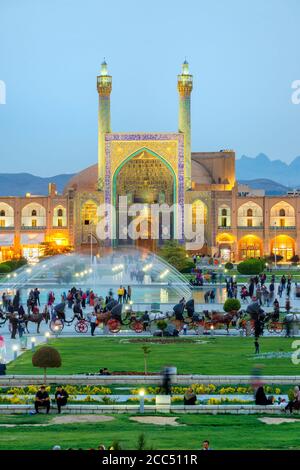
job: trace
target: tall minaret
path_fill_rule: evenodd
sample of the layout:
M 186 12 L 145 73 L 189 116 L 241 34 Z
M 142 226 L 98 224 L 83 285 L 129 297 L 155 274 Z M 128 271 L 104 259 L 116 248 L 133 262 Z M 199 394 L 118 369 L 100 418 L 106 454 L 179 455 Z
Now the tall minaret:
M 193 86 L 193 77 L 189 73 L 189 65 L 186 59 L 182 65 L 182 73 L 178 77 L 177 85 L 179 94 L 179 132 L 184 133 L 184 144 L 185 188 L 187 190 L 191 188 L 191 94 Z
M 101 65 L 101 70 L 100 74 L 97 78 L 97 88 L 99 96 L 98 121 L 98 190 L 104 190 L 105 174 L 105 133 L 111 132 L 110 107 L 110 96 L 112 88 L 112 76 L 108 75 L 107 68 L 107 64 L 104 59 L 103 63 Z

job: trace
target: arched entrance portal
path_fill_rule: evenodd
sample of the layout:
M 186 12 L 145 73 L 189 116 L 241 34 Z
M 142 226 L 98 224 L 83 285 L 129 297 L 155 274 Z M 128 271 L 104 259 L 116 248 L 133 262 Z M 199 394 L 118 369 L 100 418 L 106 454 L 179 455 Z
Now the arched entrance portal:
M 176 181 L 174 172 L 169 164 L 158 155 L 147 149 L 143 149 L 129 157 L 118 169 L 114 175 L 113 186 L 113 200 L 116 211 L 115 229 L 116 237 L 116 243 L 118 246 L 133 245 L 153 251 L 162 241 L 162 218 L 161 213 L 156 221 L 152 218 L 151 207 L 152 204 L 167 204 L 170 208 L 176 200 Z M 139 235 L 135 241 L 124 229 L 124 225 L 134 227 Z M 134 216 L 126 211 L 134 204 L 139 204 L 141 208 Z M 174 231 L 175 220 L 174 214 L 170 214 L 170 233 L 172 238 Z M 122 197 L 127 196 L 127 207 L 122 204 Z M 154 234 L 158 235 L 157 240 Z
M 271 242 L 271 253 L 274 254 L 281 256 L 283 262 L 289 261 L 295 254 L 295 241 L 290 237 L 286 235 L 278 235 L 278 236 L 274 238 Z

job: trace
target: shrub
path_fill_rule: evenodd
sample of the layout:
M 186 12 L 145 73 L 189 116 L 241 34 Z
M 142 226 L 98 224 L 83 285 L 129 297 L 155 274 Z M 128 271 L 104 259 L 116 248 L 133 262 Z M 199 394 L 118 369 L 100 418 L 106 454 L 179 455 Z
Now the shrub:
M 242 262 L 238 264 L 237 269 L 240 274 L 255 275 L 259 274 L 264 271 L 265 265 L 265 264 L 263 260 L 259 259 L 256 259 L 252 258 L 254 259 L 249 259 Z
M 234 266 L 231 262 L 227 262 L 224 267 L 225 267 L 226 270 L 233 270 Z
M 224 311 L 227 312 L 238 311 L 241 307 L 240 301 L 238 299 L 230 298 L 226 300 L 223 307 Z
M 7 263 L 4 263 L 0 264 L 0 273 L 3 274 L 9 273 L 11 272 L 11 268 Z
M 168 325 L 167 321 L 163 320 L 159 320 L 158 322 L 157 320 L 157 327 L 160 329 L 158 330 L 164 331 L 167 327 Z
M 298 255 L 295 255 L 291 257 L 289 261 L 290 261 L 295 264 L 299 263 L 300 259 Z
M 32 357 L 32 363 L 34 367 L 39 367 L 44 369 L 44 382 L 46 385 L 46 374 L 47 368 L 57 368 L 61 367 L 61 357 L 59 353 L 55 348 L 48 346 L 43 346 L 34 353 Z

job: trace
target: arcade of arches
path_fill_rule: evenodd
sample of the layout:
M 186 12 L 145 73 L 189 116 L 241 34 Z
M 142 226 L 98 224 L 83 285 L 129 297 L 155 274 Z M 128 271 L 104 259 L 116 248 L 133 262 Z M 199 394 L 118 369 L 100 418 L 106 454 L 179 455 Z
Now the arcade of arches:
M 260 237 L 253 235 L 247 235 L 238 240 L 238 260 L 244 260 L 250 258 L 258 258 L 263 256 L 263 241 Z M 279 235 L 271 240 L 269 254 L 276 254 L 281 256 L 283 262 L 289 261 L 295 254 L 295 240 L 289 236 L 285 235 Z M 218 235 L 216 239 L 218 250 L 218 255 L 225 261 L 233 260 L 234 247 L 235 239 L 231 234 L 223 233 Z

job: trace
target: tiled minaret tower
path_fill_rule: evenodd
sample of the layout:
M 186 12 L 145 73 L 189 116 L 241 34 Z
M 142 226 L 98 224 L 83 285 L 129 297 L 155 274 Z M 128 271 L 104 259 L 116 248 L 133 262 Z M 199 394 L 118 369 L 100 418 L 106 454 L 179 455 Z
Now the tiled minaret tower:
M 104 60 L 101 66 L 101 70 L 100 74 L 97 78 L 97 88 L 99 96 L 98 123 L 98 189 L 102 191 L 104 188 L 105 180 L 105 133 L 111 132 L 110 105 L 110 96 L 112 88 L 112 76 L 108 75 L 107 64 Z
M 184 142 L 185 180 L 185 189 L 187 190 L 191 188 L 191 94 L 193 86 L 193 77 L 189 73 L 189 65 L 186 59 L 182 65 L 182 73 L 178 77 L 177 85 L 179 94 L 179 132 L 184 133 Z

